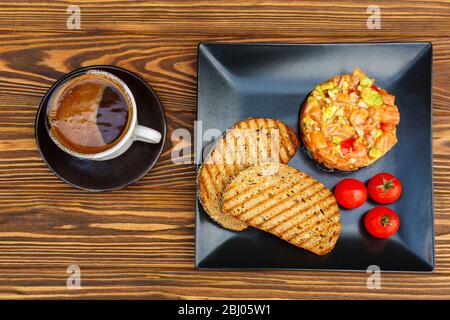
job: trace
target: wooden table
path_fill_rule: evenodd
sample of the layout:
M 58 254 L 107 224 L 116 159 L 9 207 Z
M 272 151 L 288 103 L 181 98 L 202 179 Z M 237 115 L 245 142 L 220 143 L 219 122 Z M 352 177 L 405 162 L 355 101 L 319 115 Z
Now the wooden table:
M 127 1 L 77 0 L 81 12 L 81 30 L 66 29 L 67 8 L 73 1 L 0 1 L 0 298 L 265 298 L 355 299 L 360 298 L 450 298 L 450 37 L 450 1 L 378 1 L 381 11 L 381 29 L 367 29 L 368 1 L 293 1 L 234 1 Z M 383 274 L 381 290 L 367 290 L 365 273 L 284 271 L 227 272 L 194 270 L 194 165 L 174 165 L 170 159 L 172 130 L 182 127 L 193 130 L 196 108 L 196 52 L 198 43 L 204 41 L 249 42 L 315 42 L 392 41 L 417 40 L 431 41 L 434 46 L 433 109 L 435 207 L 437 268 L 433 274 Z M 126 68 L 142 76 L 154 87 L 164 106 L 168 123 L 168 139 L 162 155 L 155 168 L 139 182 L 123 190 L 109 193 L 91 193 L 78 190 L 62 182 L 45 166 L 36 149 L 33 130 L 36 110 L 43 95 L 55 80 L 71 70 L 94 64 L 109 64 Z M 81 269 L 81 289 L 66 289 L 66 267 L 76 263 Z

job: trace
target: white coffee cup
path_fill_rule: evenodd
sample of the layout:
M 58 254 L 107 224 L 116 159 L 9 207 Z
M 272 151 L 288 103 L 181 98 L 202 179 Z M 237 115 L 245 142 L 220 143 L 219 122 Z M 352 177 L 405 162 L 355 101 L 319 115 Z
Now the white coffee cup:
M 129 87 L 118 77 L 106 71 L 92 69 L 85 72 L 84 74 L 93 74 L 103 76 L 113 81 L 123 89 L 123 93 L 127 95 L 126 97 L 130 104 L 129 114 L 132 116 L 126 132 L 122 134 L 122 136 L 118 142 L 106 150 L 98 153 L 81 153 L 73 150 L 65 146 L 52 134 L 50 128 L 48 131 L 51 138 L 62 150 L 71 155 L 80 158 L 98 161 L 110 160 L 119 156 L 128 150 L 134 141 L 141 141 L 154 144 L 159 143 L 162 137 L 161 133 L 151 128 L 140 125 L 137 122 L 137 107 L 135 99 Z

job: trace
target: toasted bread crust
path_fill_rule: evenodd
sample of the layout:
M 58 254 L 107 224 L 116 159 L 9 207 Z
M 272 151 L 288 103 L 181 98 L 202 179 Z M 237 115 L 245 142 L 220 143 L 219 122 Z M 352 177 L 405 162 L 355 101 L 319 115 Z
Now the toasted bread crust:
M 242 171 L 227 185 L 223 193 L 222 204 L 222 210 L 247 224 L 273 234 L 297 246 L 308 250 L 319 255 L 325 255 L 333 249 L 338 239 L 341 228 L 339 209 L 332 193 L 322 184 L 301 171 L 283 164 L 268 163 L 252 166 Z
M 261 163 L 269 161 L 273 150 L 270 146 L 275 143 L 273 133 L 278 132 L 279 145 L 278 154 L 273 154 L 272 162 L 274 158 L 283 163 L 287 163 L 296 152 L 299 146 L 299 140 L 294 129 L 275 119 L 259 118 L 251 118 L 235 123 L 227 132 L 218 139 L 214 146 L 205 158 L 198 171 L 197 178 L 197 195 L 200 202 L 205 210 L 210 216 L 215 221 L 224 227 L 236 231 L 240 231 L 247 227 L 246 223 L 232 216 L 222 212 L 221 207 L 222 192 L 230 180 L 241 171 L 253 164 L 257 163 Z M 261 132 L 267 132 L 267 140 L 260 141 L 259 135 L 253 137 L 252 133 L 259 133 Z

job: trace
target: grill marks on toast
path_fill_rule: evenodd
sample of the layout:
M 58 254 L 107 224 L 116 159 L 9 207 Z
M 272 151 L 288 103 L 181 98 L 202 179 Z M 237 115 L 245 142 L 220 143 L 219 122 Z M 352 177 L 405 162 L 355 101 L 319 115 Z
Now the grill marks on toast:
M 280 224 L 280 225 L 275 227 L 273 227 L 277 229 L 273 231 L 280 234 L 282 234 L 285 236 L 287 240 L 291 240 L 292 238 L 296 236 L 295 231 L 298 227 L 302 226 L 305 222 L 309 221 L 312 225 L 315 223 L 320 222 L 321 219 L 323 219 L 323 216 L 319 216 L 315 220 L 311 220 L 315 218 L 311 215 L 305 214 L 302 218 L 297 220 L 298 221 L 286 221 L 289 219 L 284 219 Z M 325 208 L 326 210 L 331 209 L 329 208 L 335 204 L 331 203 Z M 313 205 L 311 205 L 306 208 L 303 208 L 303 210 L 307 210 L 311 208 Z M 330 214 L 334 214 L 337 212 L 333 212 Z M 326 200 L 331 199 L 331 196 Z
M 299 146 L 299 141 L 294 130 L 278 120 L 262 118 L 253 119 L 251 118 L 235 124 L 220 138 L 216 142 L 199 169 L 197 179 L 197 191 L 199 199 L 207 213 L 217 222 L 224 227 L 229 229 L 238 231 L 247 228 L 246 223 L 230 215 L 224 213 L 221 209 L 222 192 L 231 179 L 240 172 L 251 165 L 269 161 L 273 161 L 271 147 L 272 139 L 270 135 L 273 130 L 278 130 L 278 160 L 283 163 L 287 163 L 295 153 Z M 258 135 L 260 132 L 267 133 L 266 137 Z
M 283 226 L 283 223 L 291 217 L 297 214 L 299 210 L 309 210 L 315 204 L 311 204 L 304 206 L 305 202 L 300 203 L 299 201 L 294 201 L 294 203 L 290 206 L 283 212 L 283 211 L 278 212 L 275 214 L 268 220 L 263 223 L 265 224 L 260 227 L 266 228 L 268 232 L 274 230 L 274 232 L 278 232 L 277 230 Z M 308 187 L 306 187 L 298 192 L 305 192 Z
M 269 164 L 251 166 L 238 174 L 235 179 L 228 184 L 223 194 L 222 207 L 223 211 L 241 220 L 250 225 L 271 233 L 297 246 L 301 247 L 319 255 L 326 254 L 333 249 L 337 241 L 341 228 L 339 210 L 334 196 L 324 185 L 302 172 L 283 164 Z
M 286 128 L 280 128 L 278 138 L 282 146 L 283 145 L 287 145 L 285 140 L 287 139 L 291 139 L 290 134 L 291 133 L 287 132 Z M 283 160 L 280 162 L 284 163 L 288 163 L 289 160 L 288 153 L 291 150 L 287 150 L 283 148 L 279 149 L 280 157 Z
M 237 218 L 244 220 L 249 220 L 253 219 L 256 215 L 261 216 L 268 211 L 270 216 L 271 214 L 276 215 L 276 211 L 273 210 L 277 207 L 283 206 L 284 203 L 277 202 L 273 197 L 273 185 L 269 184 L 265 189 L 261 190 L 256 190 L 254 189 L 250 191 L 256 191 L 257 194 L 252 194 L 260 201 L 254 201 L 248 202 L 245 200 L 239 203 L 238 205 L 230 206 L 229 209 L 233 209 L 239 205 L 241 205 L 242 209 L 245 213 L 238 215 Z M 287 187 L 282 190 L 274 191 L 280 193 L 278 194 L 283 194 L 288 191 L 298 186 L 301 183 L 297 183 Z M 270 202 L 273 203 L 266 207 L 263 211 L 255 212 L 257 210 L 262 206 Z M 244 196 L 244 198 L 248 199 L 252 197 L 252 195 Z M 267 218 L 267 215 L 264 217 Z M 272 216 L 270 219 L 274 217 Z
M 308 240 L 305 236 L 310 232 L 322 232 L 318 235 L 327 234 L 328 231 L 333 229 L 336 222 L 334 219 L 328 220 L 340 212 L 331 211 L 327 216 L 321 217 L 316 217 L 312 214 L 306 215 L 303 219 L 296 222 L 288 223 L 288 229 L 284 231 L 274 231 L 273 233 L 278 236 L 290 242 L 296 243 L 296 245 L 301 244 L 303 239 Z M 324 219 L 330 228 L 323 230 L 320 225 Z M 327 239 L 324 236 L 317 240 L 321 243 Z M 313 240 L 313 236 L 308 238 Z

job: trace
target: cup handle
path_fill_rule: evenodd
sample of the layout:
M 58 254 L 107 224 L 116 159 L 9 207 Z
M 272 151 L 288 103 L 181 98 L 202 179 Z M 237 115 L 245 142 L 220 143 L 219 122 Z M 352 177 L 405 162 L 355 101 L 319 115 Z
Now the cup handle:
M 138 125 L 136 125 L 134 133 L 135 139 L 136 140 L 145 142 L 149 143 L 153 143 L 155 144 L 160 142 L 161 140 L 161 133 L 153 129 L 144 126 Z

